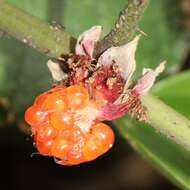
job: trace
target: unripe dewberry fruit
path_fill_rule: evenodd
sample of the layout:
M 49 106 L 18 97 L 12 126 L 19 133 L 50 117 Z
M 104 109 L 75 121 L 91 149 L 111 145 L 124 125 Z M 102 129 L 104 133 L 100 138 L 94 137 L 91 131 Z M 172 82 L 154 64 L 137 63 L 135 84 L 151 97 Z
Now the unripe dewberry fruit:
M 37 148 L 40 154 L 47 156 L 52 156 L 56 158 L 56 162 L 63 165 L 74 165 L 93 160 L 109 150 L 112 146 L 114 142 L 114 134 L 111 128 L 107 125 L 103 123 L 97 123 L 96 116 L 94 113 L 99 113 L 99 104 L 89 98 L 89 94 L 86 88 L 80 85 L 74 85 L 67 87 L 58 86 L 40 95 L 35 99 L 34 103 L 25 113 L 25 119 L 28 124 L 31 125 L 36 148 Z

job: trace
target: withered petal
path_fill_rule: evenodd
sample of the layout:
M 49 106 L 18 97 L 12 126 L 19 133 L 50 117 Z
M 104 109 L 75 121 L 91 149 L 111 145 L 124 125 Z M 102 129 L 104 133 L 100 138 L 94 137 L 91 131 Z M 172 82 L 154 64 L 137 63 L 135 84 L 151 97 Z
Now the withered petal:
M 161 62 L 159 66 L 154 70 L 147 68 L 149 69 L 143 69 L 143 74 L 142 78 L 140 78 L 135 86 L 132 90 L 134 92 L 140 95 L 145 95 L 150 89 L 153 85 L 155 81 L 157 76 L 162 72 L 163 72 L 164 68 L 165 68 L 165 64 L 166 62 L 164 61 L 162 62 Z
M 88 30 L 79 35 L 75 49 L 75 53 L 78 55 L 83 55 L 90 56 L 92 58 L 95 45 L 95 43 L 99 40 L 102 30 L 102 26 L 94 26 L 92 27 Z
M 105 51 L 99 58 L 97 66 L 103 66 L 101 65 L 108 67 L 109 65 L 116 64 L 118 67 L 119 71 L 126 82 L 126 86 L 134 72 L 136 67 L 135 54 L 138 43 L 139 37 L 140 39 L 140 34 L 133 39 L 133 40 L 126 44 L 122 46 L 116 47 L 112 47 Z
M 48 68 L 52 75 L 53 80 L 57 81 L 57 82 L 65 80 L 68 76 L 67 74 L 63 72 L 59 64 L 55 62 L 51 61 L 53 60 L 48 60 L 47 64 Z

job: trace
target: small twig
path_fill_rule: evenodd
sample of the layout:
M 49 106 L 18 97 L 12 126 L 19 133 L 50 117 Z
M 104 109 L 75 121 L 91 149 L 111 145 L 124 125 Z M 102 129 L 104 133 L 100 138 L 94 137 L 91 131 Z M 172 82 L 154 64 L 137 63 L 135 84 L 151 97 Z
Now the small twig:
M 124 7 L 123 11 L 121 11 L 119 18 L 115 24 L 113 28 L 109 34 L 98 43 L 96 47 L 96 51 L 93 55 L 98 56 L 107 49 L 111 47 L 112 46 L 117 46 L 122 45 L 131 40 L 138 27 L 138 24 L 149 2 L 149 0 L 128 0 L 128 4 Z

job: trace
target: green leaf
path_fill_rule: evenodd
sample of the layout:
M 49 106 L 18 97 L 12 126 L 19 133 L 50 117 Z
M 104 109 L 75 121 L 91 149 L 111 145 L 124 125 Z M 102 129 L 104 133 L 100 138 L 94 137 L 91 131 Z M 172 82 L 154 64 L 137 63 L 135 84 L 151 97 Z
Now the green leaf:
M 128 117 L 125 117 L 120 120 L 116 121 L 116 123 L 123 136 L 128 139 L 134 148 L 146 159 L 155 167 L 162 173 L 169 178 L 176 184 L 181 187 L 185 189 L 190 189 L 190 152 L 186 150 L 182 147 L 162 134 L 156 131 L 151 126 L 134 121 Z M 190 104 L 189 100 L 190 96 L 190 90 L 189 86 L 190 76 L 190 72 L 184 72 L 186 73 L 179 74 L 172 77 L 164 80 L 157 84 L 153 90 L 153 93 L 158 96 L 164 101 L 173 107 L 178 111 L 190 118 Z
M 154 88 L 152 92 L 156 95 L 158 95 L 160 99 L 167 103 L 167 104 L 171 106 L 179 112 L 186 116 L 186 117 L 190 118 L 190 85 L 189 87 L 190 79 L 190 71 L 186 71 L 177 75 L 175 75 L 158 83 Z
M 118 16 L 118 14 L 123 7 L 126 3 L 126 0 L 118 0 L 117 2 L 113 0 L 109 1 L 105 0 L 97 0 L 96 2 L 89 0 L 78 1 L 74 0 L 65 0 L 64 7 L 64 22 L 67 29 L 70 33 L 76 37 L 81 33 L 89 28 L 94 25 L 102 25 L 104 28 L 104 34 L 108 32 L 112 29 L 111 28 Z

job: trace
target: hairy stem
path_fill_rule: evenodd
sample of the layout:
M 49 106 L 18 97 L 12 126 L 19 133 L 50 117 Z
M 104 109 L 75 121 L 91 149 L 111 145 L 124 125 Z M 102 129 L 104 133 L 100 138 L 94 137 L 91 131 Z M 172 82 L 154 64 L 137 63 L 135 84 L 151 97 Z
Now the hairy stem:
M 150 95 L 149 95 L 142 97 L 142 102 L 145 107 L 146 107 L 148 115 L 148 117 L 150 125 L 160 132 L 164 134 L 169 138 L 170 138 L 179 144 L 183 145 L 186 149 L 190 150 L 190 120 L 189 120 L 185 117 L 173 109 L 162 102 L 162 101 L 155 97 Z
M 67 33 L 62 30 L 61 26 L 55 25 L 50 25 L 21 10 L 17 8 L 5 1 L 1 0 L 0 1 L 0 30 L 25 43 L 42 53 L 43 53 L 51 57 L 57 58 L 62 54 L 68 54 L 73 49 L 75 42 L 75 40 Z
M 110 33 L 106 36 L 98 43 L 97 44 L 95 54 L 94 52 L 95 56 L 101 55 L 100 54 L 112 46 L 118 46 L 122 45 L 131 40 L 134 34 L 137 30 L 138 28 L 138 24 L 147 6 L 148 6 L 149 0 L 128 0 L 128 3 L 121 12 L 119 17 L 112 29 Z
M 173 141 L 185 148 L 185 149 L 190 151 L 190 120 L 186 118 L 186 117 L 179 113 L 156 97 L 152 95 L 146 95 L 141 98 L 143 106 L 145 107 L 148 118 L 147 119 L 147 123 L 154 128 L 159 132 L 163 134 Z M 128 131 L 128 129 L 130 133 L 130 128 L 131 127 L 134 127 L 132 122 L 128 121 L 128 123 L 127 124 L 127 119 L 124 118 L 120 120 L 116 120 L 114 123 L 120 128 L 122 128 L 118 126 L 122 125 L 125 130 L 120 130 L 123 135 L 125 135 Z M 129 126 L 127 125 L 131 125 L 129 128 Z

